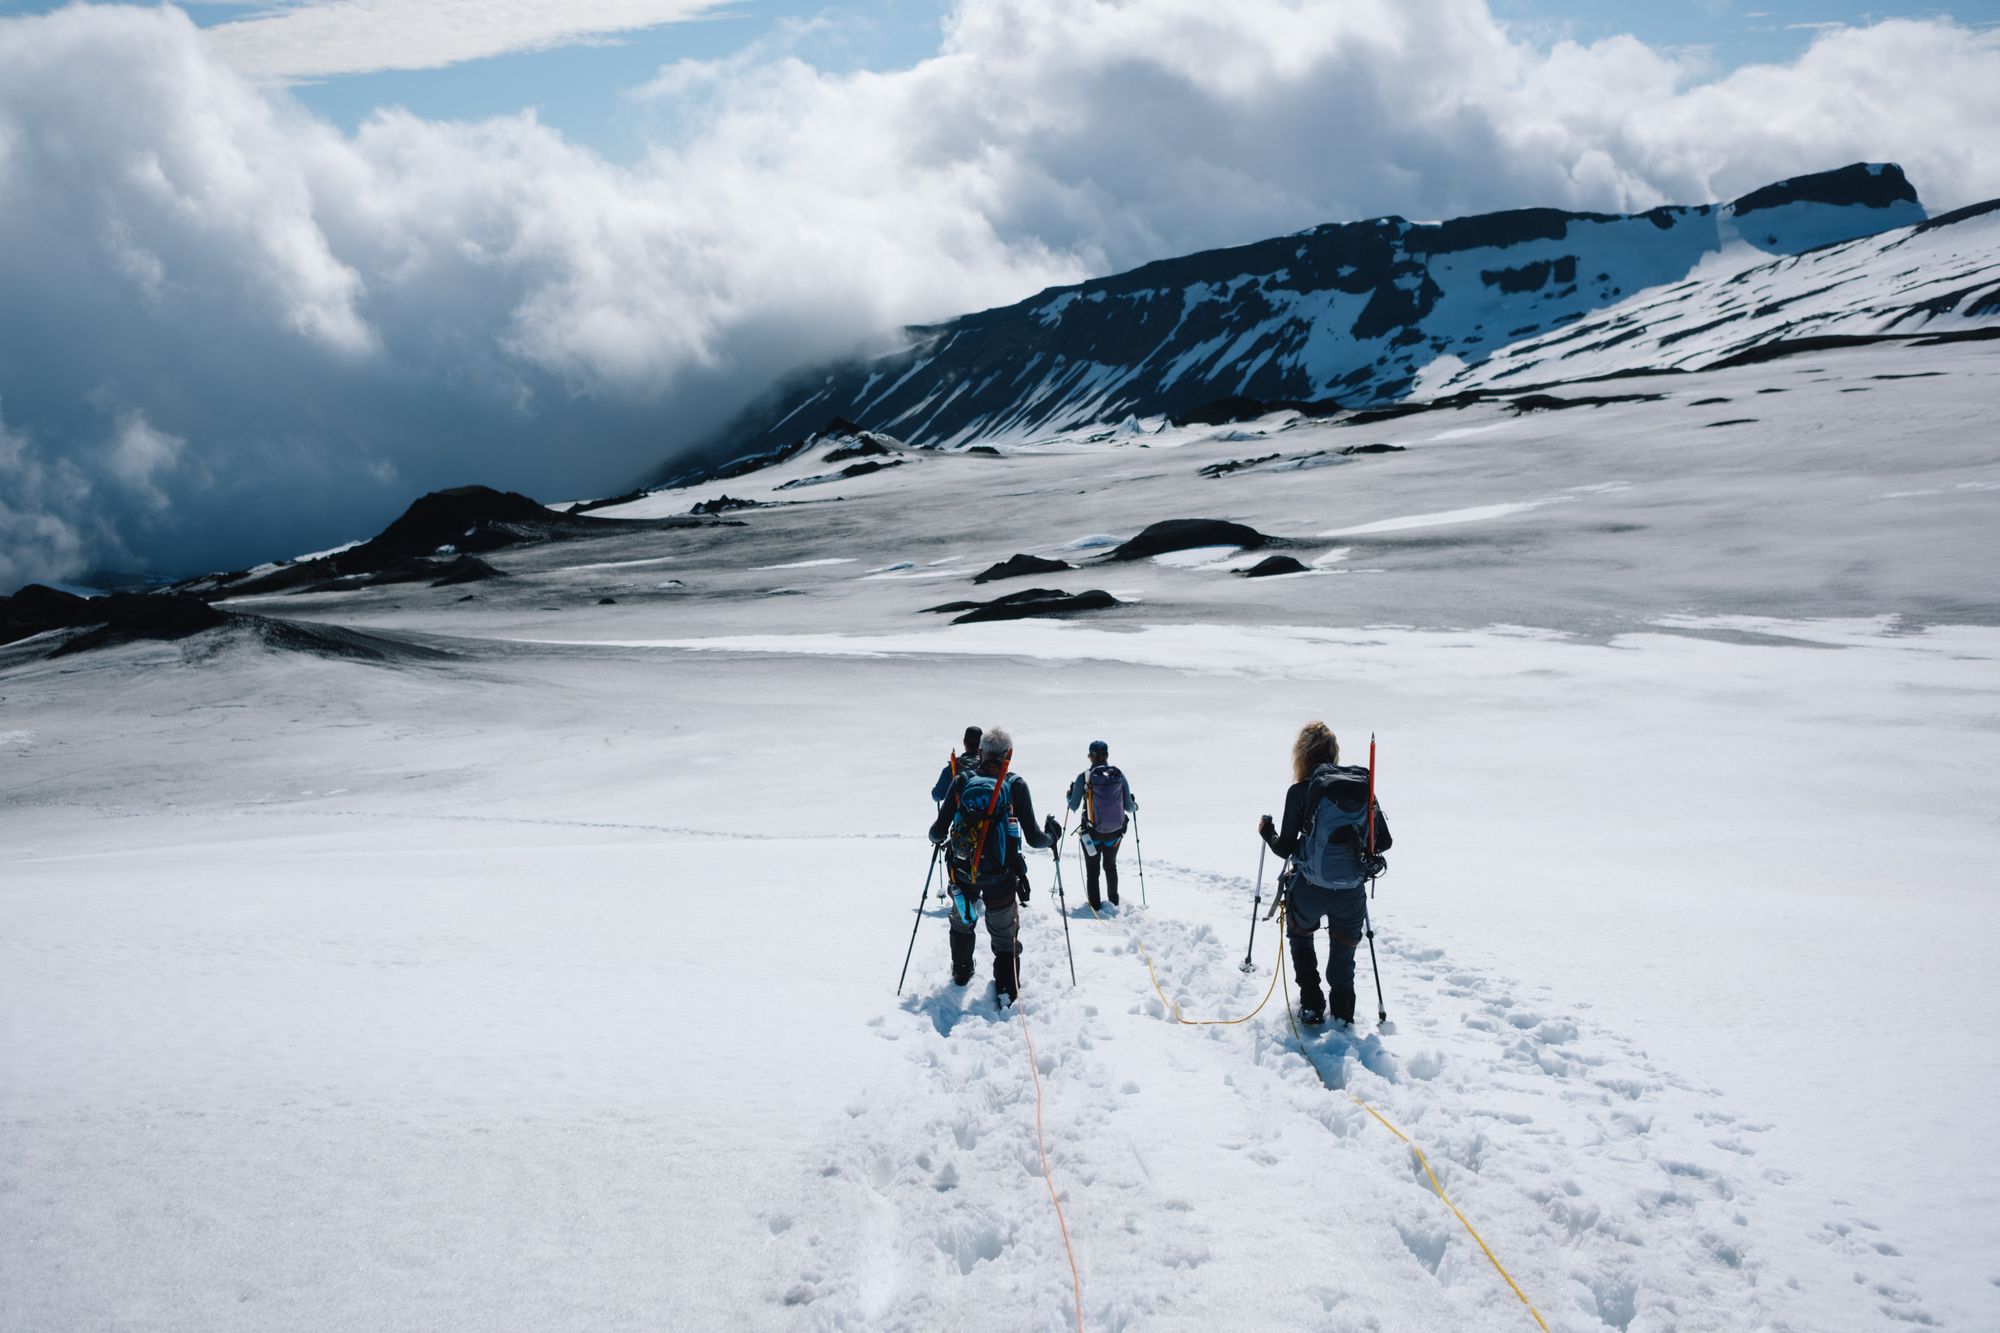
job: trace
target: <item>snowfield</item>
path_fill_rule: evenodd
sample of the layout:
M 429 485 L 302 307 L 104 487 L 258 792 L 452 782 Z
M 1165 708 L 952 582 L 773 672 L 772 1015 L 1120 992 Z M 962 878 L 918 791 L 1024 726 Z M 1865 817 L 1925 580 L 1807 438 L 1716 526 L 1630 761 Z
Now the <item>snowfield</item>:
M 1618 401 L 1520 412 L 1498 401 L 1357 426 L 1297 419 L 1022 440 L 999 456 L 911 453 L 902 467 L 785 491 L 831 468 L 820 456 L 599 512 L 670 515 L 724 494 L 773 503 L 729 514 L 742 526 L 643 532 L 491 552 L 504 580 L 247 598 L 229 608 L 343 625 L 445 654 L 369 663 L 280 650 L 238 628 L 51 659 L 48 636 L 0 648 L 0 1319 L 4 1329 L 1535 1329 L 1835 1329 L 2000 1326 L 2000 1158 L 1987 1131 L 2000 1087 L 2000 893 L 2000 543 L 1995 354 L 1968 345 L 1850 349 L 1556 392 Z M 972 988 L 950 987 L 940 904 L 925 902 L 905 993 L 893 993 L 927 865 L 928 786 L 966 723 L 1007 725 L 1039 808 L 1050 808 L 1101 736 L 1141 801 L 1118 911 L 1091 917 L 1073 854 L 1064 865 L 1073 987 L 1052 863 L 1036 859 L 1020 1009 L 996 1013 L 984 942 Z M 1359 1031 L 1294 1031 L 1271 921 L 1242 971 L 1259 871 L 1256 816 L 1280 809 L 1296 727 L 1323 716 L 1356 761 L 1381 737 L 1381 799 L 1398 841 L 1373 907 L 1389 1026 L 1378 1024 L 1363 950 Z M 1197 516 L 1251 525 L 1310 574 L 1247 580 L 1228 552 L 1104 564 L 1103 552 L 1154 521 Z M 1120 605 L 1074 618 L 954 626 L 923 608 L 1029 588 L 1112 591 Z M 1081 567 L 974 588 L 971 575 L 1018 552 Z

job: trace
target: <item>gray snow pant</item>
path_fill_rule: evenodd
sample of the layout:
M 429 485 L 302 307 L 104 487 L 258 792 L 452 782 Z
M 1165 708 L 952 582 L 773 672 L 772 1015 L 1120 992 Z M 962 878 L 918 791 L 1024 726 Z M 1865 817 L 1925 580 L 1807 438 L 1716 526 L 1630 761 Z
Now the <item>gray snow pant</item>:
M 1366 889 L 1327 889 L 1295 876 L 1287 895 L 1287 930 L 1301 1009 L 1325 1011 L 1327 998 L 1334 1017 L 1352 1023 L 1356 1003 L 1354 980 L 1356 952 L 1366 926 Z M 1330 938 L 1325 981 L 1327 993 L 1323 998 L 1314 937 L 1322 918 L 1328 922 Z
M 1006 906 L 980 910 L 986 923 L 994 959 L 994 979 L 998 990 L 1010 996 L 1016 995 L 1018 987 L 1018 957 L 1021 951 L 1019 940 L 1019 903 L 1010 901 Z M 969 976 L 976 937 L 976 923 L 967 923 L 960 914 L 955 900 L 950 917 L 951 944 L 955 972 L 962 970 Z

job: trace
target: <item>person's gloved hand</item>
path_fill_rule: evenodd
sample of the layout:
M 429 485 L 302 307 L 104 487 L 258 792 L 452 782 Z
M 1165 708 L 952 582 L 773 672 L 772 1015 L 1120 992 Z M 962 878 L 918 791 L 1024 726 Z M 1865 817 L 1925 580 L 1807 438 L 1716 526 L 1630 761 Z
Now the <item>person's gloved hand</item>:
M 1062 834 L 1062 828 L 1053 815 L 1048 815 L 1045 819 L 1044 830 L 1045 836 L 1053 843 L 1060 841 Z
M 1026 877 L 1022 875 L 1016 886 L 1019 903 L 1024 906 L 1029 903 L 1031 895 L 1031 885 Z
M 1276 838 L 1276 830 L 1272 817 L 1267 814 L 1262 816 L 1258 827 L 1260 835 L 1268 840 Z
M 946 839 L 944 834 L 938 833 L 930 834 L 930 843 L 934 848 L 941 847 L 944 843 Z

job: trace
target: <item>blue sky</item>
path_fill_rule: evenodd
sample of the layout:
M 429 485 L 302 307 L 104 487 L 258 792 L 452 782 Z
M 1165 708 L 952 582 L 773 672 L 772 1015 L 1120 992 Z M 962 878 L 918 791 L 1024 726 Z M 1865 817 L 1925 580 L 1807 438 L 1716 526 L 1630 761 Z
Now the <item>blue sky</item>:
M 428 119 L 474 119 L 534 109 L 543 122 L 614 160 L 631 160 L 651 140 L 676 136 L 673 102 L 630 97 L 662 67 L 680 60 L 714 61 L 753 49 L 791 53 L 828 72 L 903 69 L 937 52 L 950 0 L 853 0 L 832 6 L 813 0 L 725 0 L 710 15 L 550 49 L 486 57 L 435 68 L 345 74 L 295 83 L 293 94 L 317 113 L 349 130 L 379 107 L 400 106 Z M 1948 16 L 1967 26 L 2000 24 L 2000 0 L 1946 5 L 1880 3 L 1860 7 L 1817 0 L 1608 0 L 1585 4 L 1535 0 L 1491 0 L 1491 10 L 1520 34 L 1544 45 L 1566 38 L 1587 43 L 1627 33 L 1662 51 L 1699 53 L 1720 73 L 1746 64 L 1791 61 L 1824 29 L 1893 17 Z M 198 24 L 211 27 L 281 6 L 239 2 L 183 5 Z M 0 0 L 0 15 L 43 12 L 61 7 L 53 0 Z

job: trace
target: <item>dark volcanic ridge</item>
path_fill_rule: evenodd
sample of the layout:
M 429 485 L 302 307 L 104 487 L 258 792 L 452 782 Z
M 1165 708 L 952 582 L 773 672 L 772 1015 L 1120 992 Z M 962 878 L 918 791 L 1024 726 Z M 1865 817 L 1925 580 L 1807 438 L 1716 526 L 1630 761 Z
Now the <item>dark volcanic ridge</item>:
M 1059 589 L 1037 589 L 1020 590 L 986 602 L 962 600 L 924 608 L 924 613 L 957 613 L 951 623 L 961 624 L 1066 615 L 1115 608 L 1121 603 L 1109 593 L 1100 589 L 1071 594 Z
M 0 646 L 52 631 L 79 631 L 51 639 L 44 657 L 58 658 L 140 641 L 177 642 L 217 632 L 245 637 L 273 650 L 379 663 L 448 660 L 453 654 L 396 638 L 328 625 L 226 611 L 187 593 L 161 592 L 142 594 L 118 593 L 88 599 L 38 585 L 29 585 L 9 598 L 0 599 Z
M 474 485 L 426 493 L 372 540 L 325 556 L 281 565 L 275 569 L 207 576 L 176 585 L 176 590 L 211 600 L 282 593 L 335 592 L 392 584 L 425 583 L 437 588 L 507 577 L 479 556 L 526 545 L 617 533 L 711 526 L 723 522 L 712 512 L 645 520 L 598 518 L 573 507 L 567 512 L 552 511 L 525 495 Z
M 1569 328 L 1634 294 L 1682 283 L 1710 257 L 1737 246 L 1780 260 L 1925 222 L 1926 214 L 1901 169 L 1889 164 L 1857 164 L 1776 183 L 1727 203 L 1663 207 L 1630 216 L 1528 208 L 1427 224 L 1389 217 L 1321 226 L 1255 243 L 1175 257 L 906 333 L 907 345 L 894 353 L 803 369 L 654 478 L 657 486 L 739 475 L 823 445 L 878 435 L 911 449 L 962 449 L 982 439 L 1018 438 L 1146 418 L 1221 425 L 1287 410 L 1323 417 L 1343 403 L 1378 405 L 1406 398 L 1425 369 L 1444 356 L 1475 366 L 1502 348 Z M 828 421 L 820 431 L 804 436 L 800 422 Z

